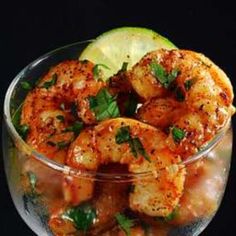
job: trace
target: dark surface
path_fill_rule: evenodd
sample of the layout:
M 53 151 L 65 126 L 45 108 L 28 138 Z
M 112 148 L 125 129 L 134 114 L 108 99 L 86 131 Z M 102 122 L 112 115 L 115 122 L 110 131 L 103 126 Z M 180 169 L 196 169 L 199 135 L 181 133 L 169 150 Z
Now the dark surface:
M 1 67 L 1 74 L 0 97 L 2 106 L 5 91 L 13 78 L 22 68 L 42 54 L 53 49 L 65 44 L 92 38 L 109 29 L 121 26 L 140 26 L 150 28 L 171 39 L 178 47 L 190 49 L 202 52 L 208 56 L 226 72 L 236 88 L 236 63 L 236 16 L 234 7 L 225 1 L 220 4 L 214 3 L 206 3 L 202 4 L 198 1 L 191 1 L 187 4 L 181 5 L 179 1 L 175 4 L 167 0 L 165 6 L 157 1 L 130 1 L 129 3 L 120 1 L 83 1 L 69 0 L 62 4 L 36 3 L 22 3 L 22 1 L 10 2 L 1 5 L 0 23 L 1 35 L 0 39 Z M 233 158 L 231 171 L 228 184 L 223 202 L 216 216 L 209 226 L 202 235 L 225 235 L 229 236 L 236 235 L 236 224 L 235 220 L 236 204 L 236 189 L 235 185 L 236 177 L 236 159 Z M 0 166 L 0 235 L 20 235 L 29 236 L 34 235 L 17 214 L 10 197 L 7 187 L 1 157 Z

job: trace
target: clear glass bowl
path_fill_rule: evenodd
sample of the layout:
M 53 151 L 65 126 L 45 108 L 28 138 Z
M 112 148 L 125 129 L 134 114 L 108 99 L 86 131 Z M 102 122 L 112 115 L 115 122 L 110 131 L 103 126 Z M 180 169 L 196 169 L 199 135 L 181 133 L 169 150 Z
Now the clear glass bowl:
M 86 41 L 73 44 L 57 49 L 39 58 L 27 66 L 18 74 L 9 87 L 5 98 L 4 109 L 3 147 L 5 167 L 8 183 L 13 201 L 20 215 L 32 230 L 38 235 L 61 235 L 59 230 L 67 230 L 67 235 L 89 235 L 120 236 L 124 234 L 115 223 L 114 214 L 121 209 L 134 218 L 134 227 L 131 231 L 131 235 L 158 235 L 185 236 L 199 235 L 207 226 L 215 214 L 221 202 L 227 181 L 230 166 L 232 147 L 232 130 L 230 121 L 209 144 L 197 154 L 189 158 L 186 164 L 187 174 L 184 193 L 182 197 L 176 215 L 168 219 L 147 217 L 140 215 L 136 215 L 127 208 L 128 196 L 131 183 L 148 178 L 154 178 L 151 173 L 131 174 L 118 173 L 119 166 L 108 166 L 99 173 L 81 171 L 56 163 L 34 150 L 23 141 L 15 129 L 11 121 L 12 114 L 25 98 L 26 94 L 19 84 L 27 78 L 35 82 L 51 67 L 64 60 L 71 59 L 77 59 L 82 51 L 91 41 Z M 85 185 L 91 181 L 95 182 L 96 199 L 92 198 L 92 203 L 100 217 L 86 234 L 84 231 L 77 231 L 70 225 L 63 225 L 63 220 L 58 220 L 56 209 L 65 206 L 68 201 L 82 197 L 71 182 L 72 178 L 75 183 L 81 180 Z M 75 194 L 73 197 L 68 190 L 74 189 Z M 51 228 L 58 232 L 53 234 Z M 51 215 L 50 228 L 48 224 Z

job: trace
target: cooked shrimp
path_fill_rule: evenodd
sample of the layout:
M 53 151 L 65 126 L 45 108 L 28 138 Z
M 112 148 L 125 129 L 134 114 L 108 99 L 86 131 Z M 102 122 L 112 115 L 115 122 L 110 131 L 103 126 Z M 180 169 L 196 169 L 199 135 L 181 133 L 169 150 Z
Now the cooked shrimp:
M 96 81 L 93 76 L 93 71 L 94 65 L 88 61 L 82 62 L 75 60 L 65 61 L 50 69 L 48 73 L 41 79 L 36 88 L 27 95 L 22 108 L 21 123 L 29 126 L 29 133 L 26 141 L 40 152 L 57 161 L 63 164 L 67 151 L 67 147 L 72 140 L 73 142 L 73 132 L 63 132 L 78 119 L 70 107 L 75 103 L 77 103 L 78 115 L 85 123 L 91 123 L 95 122 L 95 117 L 93 113 L 89 108 L 88 97 L 96 94 L 104 84 L 104 82 Z
M 232 115 L 236 109 L 232 106 L 233 94 L 232 87 L 228 78 L 223 71 L 207 58 L 201 54 L 185 50 L 173 50 L 169 51 L 163 49 L 149 53 L 138 63 L 134 67 L 128 74 L 129 80 L 137 93 L 148 101 L 138 110 L 138 118 L 145 122 L 161 128 L 165 128 L 169 126 L 175 126 L 181 129 L 185 132 L 185 138 L 177 144 L 170 131 L 168 143 L 172 146 L 172 150 L 178 149 L 180 154 L 187 156 L 195 152 L 205 143 L 210 140 Z
M 166 135 L 159 130 L 148 125 L 131 119 L 123 118 L 117 118 L 104 121 L 94 127 L 95 138 L 90 138 L 90 145 L 83 144 L 84 135 L 79 135 L 74 144 L 70 148 L 68 160 L 71 164 L 82 169 L 91 170 L 97 169 L 101 165 L 109 163 L 115 163 L 126 164 L 131 173 L 138 173 L 150 171 L 156 173 L 161 172 L 158 176 L 136 182 L 134 182 L 134 190 L 130 195 L 130 205 L 131 209 L 153 216 L 165 216 L 171 213 L 178 203 L 182 194 L 185 176 L 185 169 L 181 166 L 175 165 L 181 161 L 180 157 L 176 155 L 166 146 L 165 141 Z M 117 141 L 117 135 L 124 126 L 129 133 L 131 139 L 139 140 L 139 149 L 143 152 L 134 154 L 128 141 L 118 144 Z M 94 152 L 91 152 L 91 147 L 96 148 Z M 87 158 L 81 158 L 83 152 Z M 150 157 L 149 161 L 144 158 Z

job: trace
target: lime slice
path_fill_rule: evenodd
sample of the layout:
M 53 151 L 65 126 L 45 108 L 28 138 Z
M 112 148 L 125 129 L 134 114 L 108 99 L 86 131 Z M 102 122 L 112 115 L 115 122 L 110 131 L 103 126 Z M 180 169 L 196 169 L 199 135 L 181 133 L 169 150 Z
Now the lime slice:
M 111 76 L 115 74 L 121 69 L 123 62 L 128 62 L 128 69 L 132 67 L 136 63 L 148 52 L 162 48 L 169 49 L 177 48 L 176 46 L 167 39 L 155 32 L 149 29 L 144 28 L 132 27 L 123 27 L 121 28 L 113 29 L 101 35 L 90 44 L 85 49 L 82 53 L 79 59 L 84 60 L 86 59 L 91 61 L 95 64 L 104 64 L 111 69 L 107 69 L 103 68 L 102 70 L 105 78 L 109 78 Z

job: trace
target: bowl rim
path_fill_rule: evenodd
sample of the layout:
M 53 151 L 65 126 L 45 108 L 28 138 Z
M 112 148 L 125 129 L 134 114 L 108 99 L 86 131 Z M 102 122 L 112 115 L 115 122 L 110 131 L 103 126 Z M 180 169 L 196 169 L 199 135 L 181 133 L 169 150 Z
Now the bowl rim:
M 14 78 L 10 84 L 5 95 L 4 104 L 4 119 L 11 137 L 13 138 L 15 146 L 17 141 L 17 148 L 21 147 L 22 150 L 28 155 L 39 161 L 43 164 L 49 167 L 66 175 L 70 175 L 77 176 L 80 178 L 89 179 L 105 181 L 124 182 L 138 180 L 152 176 L 158 174 L 150 171 L 137 173 L 129 173 L 125 174 L 117 173 L 103 173 L 95 171 L 82 170 L 63 164 L 57 162 L 49 158 L 45 155 L 39 152 L 26 143 L 21 137 L 16 130 L 12 122 L 12 118 L 10 112 L 10 107 L 11 97 L 15 87 L 18 83 L 25 71 L 32 67 L 33 67 L 42 62 L 49 57 L 60 51 L 76 46 L 81 46 L 81 45 L 93 42 L 95 40 L 86 40 L 77 42 L 59 47 L 44 54 L 33 61 L 23 68 Z M 224 125 L 211 140 L 204 145 L 199 151 L 180 163 L 174 164 L 182 166 L 190 164 L 202 158 L 216 146 L 224 136 L 231 126 L 231 118 L 229 118 Z

